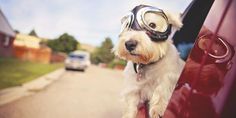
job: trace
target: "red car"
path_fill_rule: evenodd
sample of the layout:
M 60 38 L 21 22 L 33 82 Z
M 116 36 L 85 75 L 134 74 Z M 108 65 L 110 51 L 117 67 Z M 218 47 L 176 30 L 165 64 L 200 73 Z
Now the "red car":
M 186 58 L 186 64 L 177 84 L 164 115 L 162 118 L 236 118 L 236 55 L 235 57 L 236 39 L 236 0 L 194 0 L 185 11 L 183 15 L 183 21 L 184 25 L 182 29 L 174 34 L 174 43 L 183 53 L 190 52 Z M 141 118 L 148 118 L 147 106 L 140 109 L 138 117 Z M 183 49 L 189 44 L 193 46 L 191 50 L 188 48 Z

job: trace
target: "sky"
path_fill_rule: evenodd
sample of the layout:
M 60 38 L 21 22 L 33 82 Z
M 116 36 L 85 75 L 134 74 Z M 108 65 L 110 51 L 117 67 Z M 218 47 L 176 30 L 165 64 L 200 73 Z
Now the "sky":
M 96 46 L 99 46 L 106 37 L 110 37 L 115 44 L 118 40 L 118 36 L 120 31 L 121 26 L 120 21 L 123 16 L 135 6 L 141 4 L 147 4 L 155 6 L 159 8 L 168 10 L 176 12 L 182 12 L 192 0 L 0 0 L 0 8 L 3 12 L 7 18 L 13 29 L 20 31 L 22 33 L 28 34 L 33 28 L 40 37 L 50 39 L 54 39 L 58 37 L 62 34 L 67 33 L 75 37 L 79 42 L 89 44 Z

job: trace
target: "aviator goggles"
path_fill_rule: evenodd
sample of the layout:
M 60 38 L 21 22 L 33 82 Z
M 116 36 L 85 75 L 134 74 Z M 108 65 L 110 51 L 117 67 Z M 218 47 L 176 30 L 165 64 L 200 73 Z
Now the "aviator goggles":
M 130 12 L 122 18 L 121 23 L 122 23 L 121 32 L 127 31 L 128 30 L 145 31 L 147 35 L 151 38 L 152 41 L 162 41 L 166 40 L 171 32 L 171 24 L 169 24 L 168 19 L 166 15 L 163 11 L 163 10 L 150 6 L 144 5 L 141 5 L 137 6 Z

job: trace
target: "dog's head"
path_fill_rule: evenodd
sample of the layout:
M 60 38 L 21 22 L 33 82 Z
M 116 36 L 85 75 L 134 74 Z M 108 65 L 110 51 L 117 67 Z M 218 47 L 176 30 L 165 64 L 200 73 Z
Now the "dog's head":
M 172 28 L 173 27 L 178 29 L 182 27 L 182 23 L 179 17 L 179 14 L 175 14 L 168 12 L 162 10 L 151 6 L 143 5 L 139 5 L 141 6 L 136 6 L 131 12 L 122 19 L 122 26 L 121 33 L 119 37 L 119 43 L 114 47 L 114 51 L 117 56 L 123 59 L 132 61 L 136 63 L 141 63 L 146 64 L 157 61 L 165 55 L 167 50 L 167 40 Z

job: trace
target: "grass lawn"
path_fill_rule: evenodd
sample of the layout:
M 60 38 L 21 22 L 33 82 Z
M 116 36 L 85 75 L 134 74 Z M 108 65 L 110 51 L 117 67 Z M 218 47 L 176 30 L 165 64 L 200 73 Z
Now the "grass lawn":
M 57 69 L 61 67 L 63 67 L 63 65 L 62 63 L 52 64 L 44 64 L 32 62 L 27 61 L 23 61 L 13 58 L 4 58 L 0 57 L 0 89 L 1 89 L 14 86 L 23 85 L 21 84 L 32 80 L 45 74 Z

